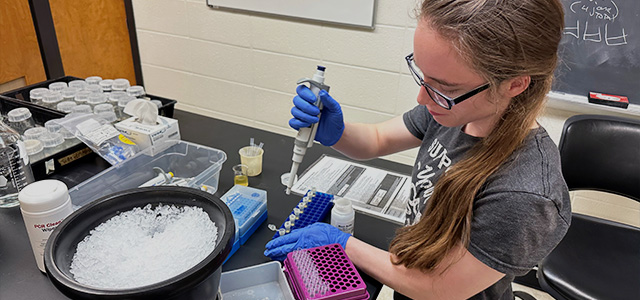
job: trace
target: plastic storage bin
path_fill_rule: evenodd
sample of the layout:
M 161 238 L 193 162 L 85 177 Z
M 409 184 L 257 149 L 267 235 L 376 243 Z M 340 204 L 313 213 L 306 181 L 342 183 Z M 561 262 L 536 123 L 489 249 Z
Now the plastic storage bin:
M 184 141 L 171 140 L 146 149 L 121 163 L 111 167 L 70 189 L 69 193 L 74 207 L 79 207 L 101 197 L 115 192 L 137 187 L 157 176 L 153 168 L 158 167 L 167 172 L 172 172 L 176 178 L 190 178 L 188 186 L 196 188 L 206 187 L 209 193 L 215 193 L 218 187 L 219 175 L 222 165 L 227 158 L 226 153 L 220 150 Z
M 295 300 L 279 263 L 273 261 L 270 262 L 222 273 L 220 283 L 220 289 L 223 300 L 253 300 L 272 299 Z

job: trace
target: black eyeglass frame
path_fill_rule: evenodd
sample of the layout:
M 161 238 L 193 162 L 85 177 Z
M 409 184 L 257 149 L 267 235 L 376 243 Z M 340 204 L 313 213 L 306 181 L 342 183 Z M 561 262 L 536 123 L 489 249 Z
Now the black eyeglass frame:
M 445 109 L 450 110 L 454 105 L 458 104 L 483 91 L 489 88 L 490 84 L 486 83 L 472 90 L 457 97 L 453 98 L 445 95 L 441 92 L 432 87 L 425 82 L 423 78 L 419 75 L 417 70 L 414 69 L 413 64 L 414 59 L 413 58 L 414 54 L 412 53 L 405 57 L 405 59 L 416 83 L 424 87 L 432 100 L 437 104 Z M 446 101 L 447 107 L 435 99 L 431 92 L 435 93 L 439 96 Z

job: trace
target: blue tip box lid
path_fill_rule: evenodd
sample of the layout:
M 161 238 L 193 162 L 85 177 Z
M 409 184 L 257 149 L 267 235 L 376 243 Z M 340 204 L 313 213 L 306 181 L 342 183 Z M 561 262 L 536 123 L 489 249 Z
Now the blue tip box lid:
M 226 203 L 232 213 L 238 229 L 241 239 L 245 240 L 249 237 L 244 235 L 248 233 L 251 234 L 252 227 L 259 225 L 260 221 L 264 221 L 267 209 L 267 191 L 240 185 L 235 185 L 221 197 L 221 200 Z

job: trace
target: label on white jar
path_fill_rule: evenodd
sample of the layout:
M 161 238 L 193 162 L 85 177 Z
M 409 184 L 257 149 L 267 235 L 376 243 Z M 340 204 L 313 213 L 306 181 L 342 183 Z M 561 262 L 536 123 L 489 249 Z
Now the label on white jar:
M 24 220 L 38 268 L 43 272 L 45 272 L 44 261 L 44 252 L 47 241 L 54 229 L 69 215 L 74 211 L 70 203 L 62 208 L 55 212 L 44 216 L 32 216 L 27 213 L 23 213 Z

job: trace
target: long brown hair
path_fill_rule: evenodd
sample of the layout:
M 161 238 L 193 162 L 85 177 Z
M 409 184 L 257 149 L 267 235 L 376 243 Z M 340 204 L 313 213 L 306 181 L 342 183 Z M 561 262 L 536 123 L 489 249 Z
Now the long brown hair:
M 442 263 L 445 256 L 457 245 L 469 246 L 473 203 L 475 197 L 489 176 L 495 172 L 524 141 L 537 117 L 543 108 L 546 93 L 550 90 L 554 71 L 557 61 L 557 48 L 562 36 L 564 17 L 561 3 L 557 0 L 424 0 L 418 12 L 418 17 L 452 44 L 465 61 L 490 83 L 492 95 L 496 95 L 499 84 L 505 80 L 525 75 L 530 76 L 531 82 L 524 92 L 513 98 L 490 134 L 475 145 L 462 160 L 452 166 L 437 182 L 433 193 L 427 203 L 421 219 L 417 224 L 399 229 L 390 247 L 390 252 L 394 254 L 393 263 L 432 272 Z

